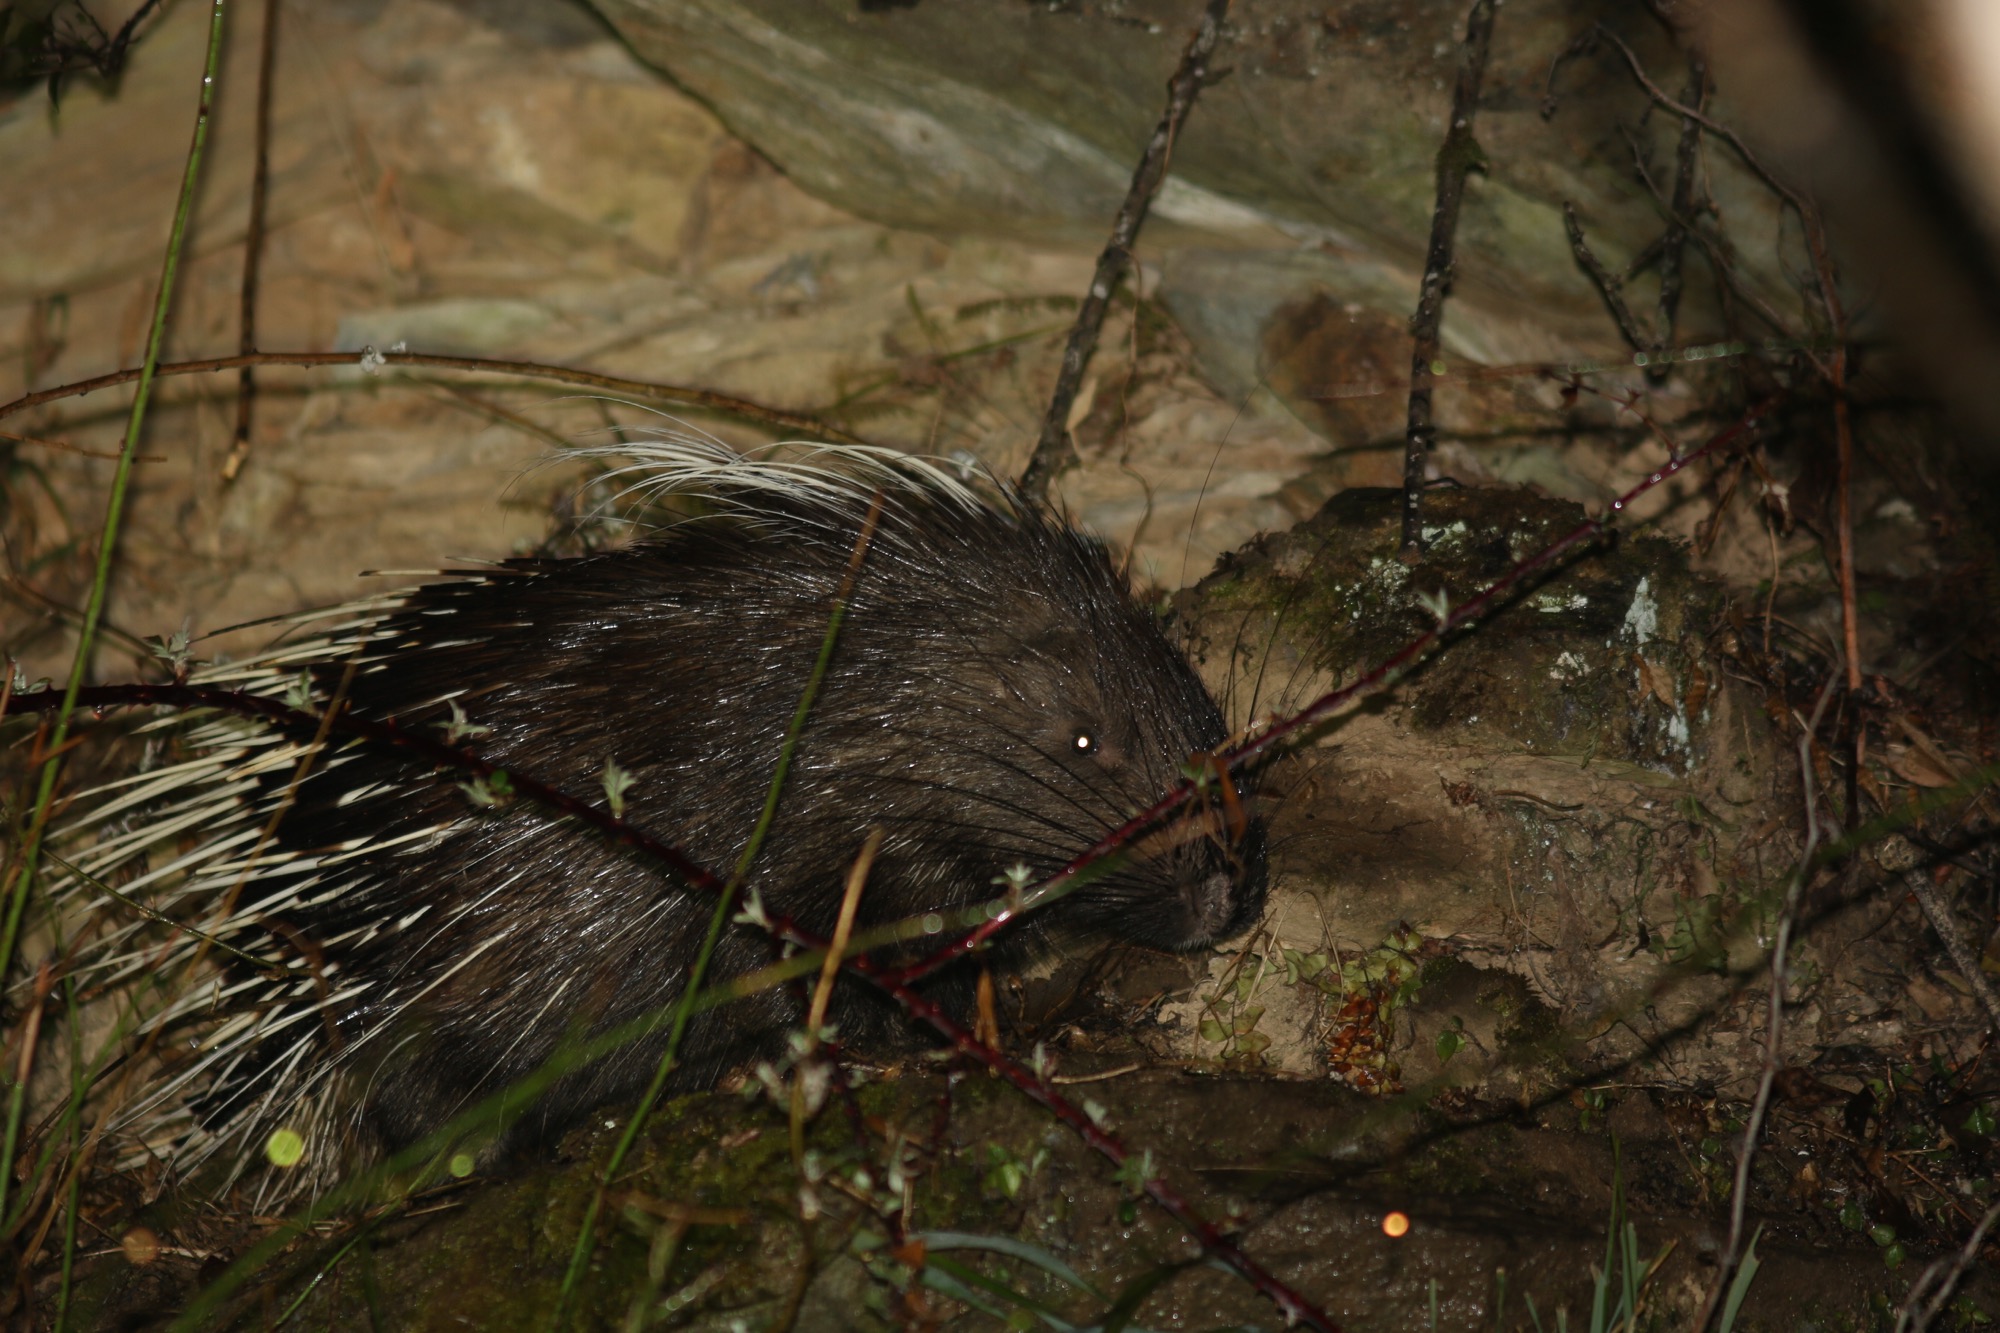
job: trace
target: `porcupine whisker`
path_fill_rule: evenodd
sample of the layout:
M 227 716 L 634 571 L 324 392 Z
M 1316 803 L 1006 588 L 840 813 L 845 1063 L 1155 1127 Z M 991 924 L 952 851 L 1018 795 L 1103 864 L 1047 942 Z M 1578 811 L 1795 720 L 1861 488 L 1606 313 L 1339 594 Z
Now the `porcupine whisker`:
M 1067 830 L 1073 828 L 1043 814 L 1029 809 L 1021 803 L 962 789 L 944 788 L 943 790 L 1057 830 Z M 1090 815 L 1095 814 L 1066 792 L 1026 773 L 1020 765 L 1009 762 L 999 765 L 1042 786 L 1049 794 L 1069 804 L 1077 814 Z M 910 785 L 919 785 L 915 779 L 905 780 L 886 775 L 871 779 L 886 786 L 906 782 Z M 855 774 L 856 779 L 864 779 L 865 775 Z

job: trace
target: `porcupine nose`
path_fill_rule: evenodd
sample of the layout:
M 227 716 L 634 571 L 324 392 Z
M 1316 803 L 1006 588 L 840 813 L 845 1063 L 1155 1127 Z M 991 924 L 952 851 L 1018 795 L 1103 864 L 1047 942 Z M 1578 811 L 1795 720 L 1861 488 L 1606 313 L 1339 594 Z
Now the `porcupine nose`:
M 1199 947 L 1233 936 L 1253 923 L 1262 913 L 1267 888 L 1266 835 L 1262 823 L 1252 822 L 1239 840 L 1226 850 L 1212 847 L 1208 873 L 1195 875 L 1183 882 L 1180 892 L 1185 913 L 1188 937 L 1183 947 Z

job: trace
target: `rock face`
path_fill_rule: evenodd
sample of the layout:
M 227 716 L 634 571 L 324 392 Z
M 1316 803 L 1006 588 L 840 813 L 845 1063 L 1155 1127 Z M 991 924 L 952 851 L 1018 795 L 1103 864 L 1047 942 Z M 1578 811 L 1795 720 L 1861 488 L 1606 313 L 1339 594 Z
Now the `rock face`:
M 1162 89 L 1201 10 L 1195 0 L 1067 0 L 1043 5 L 974 0 L 596 0 L 641 57 L 661 67 L 806 188 L 854 212 L 897 225 L 940 231 L 1101 239 L 1162 104 Z M 1379 264 L 1418 271 L 1429 228 L 1438 153 L 1468 7 L 1459 0 L 1248 0 L 1234 7 L 1212 67 L 1218 73 L 1174 149 L 1173 174 L 1155 209 L 1160 222 L 1265 248 L 1318 247 L 1354 265 L 1356 282 L 1372 288 Z M 1460 300 L 1524 311 L 1570 337 L 1608 343 L 1612 330 L 1565 237 L 1560 207 L 1572 201 L 1614 273 L 1658 237 L 1681 121 L 1657 109 L 1632 74 L 1620 41 L 1660 89 L 1677 95 L 1689 77 L 1669 34 L 1642 7 L 1583 0 L 1514 0 L 1500 11 L 1475 130 L 1486 161 L 1471 186 L 1458 236 Z M 1707 154 L 1708 187 L 1752 268 L 1738 277 L 1768 296 L 1785 285 L 1774 266 L 1775 200 L 1724 152 Z
M 1722 974 L 1757 958 L 1736 923 L 1759 891 L 1758 858 L 1790 854 L 1761 819 L 1795 804 L 1795 783 L 1754 697 L 1725 671 L 1726 615 L 1720 587 L 1693 574 L 1679 545 L 1651 534 L 1601 547 L 1528 587 L 1487 621 L 1457 637 L 1389 694 L 1346 716 L 1258 785 L 1277 799 L 1271 825 L 1283 868 L 1275 877 L 1264 954 L 1275 961 L 1248 1028 L 1227 985 L 1196 991 L 1184 1005 L 1183 1027 L 1205 1030 L 1206 1054 L 1247 1055 L 1303 1073 L 1322 1061 L 1357 1086 L 1436 1077 L 1435 1045 L 1390 1022 L 1357 1047 L 1348 1022 L 1329 1023 L 1315 993 L 1345 996 L 1357 988 L 1353 958 L 1381 951 L 1382 1010 L 1395 990 L 1428 979 L 1426 940 L 1448 940 L 1459 965 L 1510 974 L 1590 1039 L 1565 1052 L 1497 1061 L 1489 1095 L 1538 1094 L 1551 1056 L 1597 1063 L 1633 1056 L 1632 1030 L 1656 1043 L 1728 991 Z M 1583 522 L 1579 506 L 1502 488 L 1441 490 L 1426 499 L 1426 562 L 1414 570 L 1396 560 L 1400 492 L 1347 489 L 1305 523 L 1247 546 L 1179 599 L 1195 658 L 1234 711 L 1233 722 L 1295 708 L 1388 656 L 1427 626 L 1438 595 L 1460 606 L 1513 563 Z M 1732 1076 L 1736 1051 L 1684 1050 L 1678 1057 L 1719 1081 Z M 1839 1034 L 1803 1022 L 1789 1035 L 1814 1050 Z M 1318 1006 L 1281 1006 L 1281 978 Z M 1489 1055 L 1529 1035 L 1501 1030 Z M 1494 1007 L 1470 992 L 1462 1016 Z

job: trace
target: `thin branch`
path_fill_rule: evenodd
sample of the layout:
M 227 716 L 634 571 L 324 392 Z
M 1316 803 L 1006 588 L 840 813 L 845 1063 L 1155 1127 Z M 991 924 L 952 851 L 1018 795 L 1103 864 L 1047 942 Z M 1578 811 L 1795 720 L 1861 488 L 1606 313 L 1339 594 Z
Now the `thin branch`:
M 1821 830 L 1816 800 L 1816 781 L 1811 760 L 1813 740 L 1839 679 L 1829 674 L 1797 746 L 1804 800 L 1806 829 L 1804 846 L 1786 890 L 1770 957 L 1766 1052 L 1758 1087 L 1743 1134 L 1732 1191 L 1731 1221 L 1727 1241 L 1699 1316 L 1692 1326 L 1697 1333 L 1705 1333 L 1722 1302 L 1740 1258 L 1748 1197 L 1750 1173 L 1777 1076 L 1782 1067 L 1783 1007 L 1787 984 L 1788 951 L 1804 886 L 1814 866 Z
M 1851 504 L 1851 485 L 1853 446 L 1847 386 L 1848 362 L 1844 308 L 1840 299 L 1822 221 L 1817 209 L 1807 209 L 1802 215 L 1833 343 L 1828 362 L 1822 367 L 1832 392 L 1837 452 L 1837 487 L 1838 565 L 1847 684 L 1849 695 L 1858 693 L 1863 682 L 1858 652 L 1858 617 L 1855 582 Z M 1850 775 L 1858 772 L 1858 764 L 1849 764 Z M 1850 792 L 1848 803 L 1851 810 L 1855 803 Z
M 1578 215 L 1572 203 L 1566 200 L 1563 204 L 1564 225 L 1574 257 L 1594 283 L 1625 341 L 1636 352 L 1645 353 L 1653 349 L 1656 343 L 1641 327 L 1623 296 L 1621 279 L 1608 271 L 1587 244 Z
M 152 373 L 161 377 L 212 373 L 251 366 L 324 367 L 338 365 L 359 365 L 372 370 L 387 365 L 474 372 L 572 384 L 618 394 L 679 404 L 804 434 L 818 441 L 858 444 L 866 441 L 811 416 L 770 407 L 710 391 L 623 378 L 536 362 L 367 349 L 357 352 L 263 352 L 162 364 Z M 129 368 L 31 393 L 0 405 L 0 418 L 46 403 L 128 383 L 140 378 L 140 368 Z
M 1658 86 L 1646 73 L 1636 55 L 1625 42 L 1600 23 L 1596 28 L 1597 33 L 1616 47 L 1623 55 L 1636 81 L 1658 105 L 1728 142 L 1746 166 L 1770 188 L 1803 213 L 1810 206 L 1794 188 L 1766 167 L 1735 130 L 1712 119 L 1702 110 L 1675 99 Z
M 1996 1202 L 1985 1213 L 1963 1246 L 1948 1259 L 1935 1260 L 1913 1284 L 1899 1312 L 1893 1333 L 1924 1333 L 1941 1312 L 1961 1279 L 1976 1260 L 1988 1232 L 2000 1217 L 2000 1202 Z M 1922 1308 L 1917 1308 L 1920 1300 L 1924 1302 Z
M 0 431 L 0 440 L 21 444 L 34 445 L 70 452 L 86 457 L 115 461 L 120 458 L 120 454 L 114 451 L 95 450 L 76 445 L 67 441 L 22 435 Z M 153 455 L 139 455 L 139 461 L 159 462 L 164 460 L 163 456 Z
M 1979 956 L 1969 945 L 1952 916 L 1950 906 L 1944 899 L 1932 878 L 1919 867 L 1903 871 L 1903 882 L 1917 901 L 1927 920 L 1944 945 L 1947 953 L 1985 1011 L 1992 1031 L 2000 1033 L 2000 997 L 1982 969 Z
M 1414 341 L 1406 433 L 1401 558 L 1412 563 L 1421 556 L 1422 500 L 1427 460 L 1435 438 L 1432 379 L 1440 369 L 1440 326 L 1453 263 L 1454 238 L 1468 172 L 1484 166 L 1483 154 L 1471 129 L 1489 50 L 1497 0 L 1474 0 L 1468 21 L 1446 135 L 1436 157 L 1436 199 L 1419 301 L 1411 326 Z
M 1688 234 L 1685 220 L 1693 216 L 1702 127 L 1698 119 L 1683 116 L 1677 152 L 1676 177 L 1670 208 L 1668 229 L 1663 237 L 1659 265 L 1658 321 L 1659 343 L 1672 344 L 1683 286 L 1684 254 Z M 1691 47 L 1687 53 L 1689 79 L 1682 96 L 1683 102 L 1700 112 L 1704 108 L 1708 86 L 1706 62 L 1699 51 Z
M 266 0 L 261 34 L 259 76 L 256 109 L 254 164 L 240 293 L 239 352 L 246 355 L 255 352 L 257 302 L 267 210 L 271 108 L 279 0 Z M 256 390 L 254 367 L 246 364 L 240 369 L 234 442 L 221 472 L 224 483 L 235 481 L 251 448 Z
M 1054 476 L 1077 462 L 1077 455 L 1067 421 L 1109 306 L 1111 294 L 1131 261 L 1131 251 L 1154 197 L 1165 177 L 1172 150 L 1181 128 L 1206 79 L 1209 60 L 1218 40 L 1230 0 L 1208 0 L 1200 23 L 1168 85 L 1167 106 L 1136 169 L 1065 346 L 1058 379 L 1034 451 L 1020 479 L 1020 491 L 1032 501 L 1046 500 Z

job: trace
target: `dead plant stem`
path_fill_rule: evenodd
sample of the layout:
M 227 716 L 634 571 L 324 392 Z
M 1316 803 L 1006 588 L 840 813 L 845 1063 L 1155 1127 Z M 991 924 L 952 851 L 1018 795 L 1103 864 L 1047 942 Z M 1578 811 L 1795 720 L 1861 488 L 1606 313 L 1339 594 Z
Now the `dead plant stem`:
M 1138 164 L 1067 340 L 1056 385 L 1034 450 L 1019 482 L 1021 492 L 1032 501 L 1044 501 L 1055 476 L 1078 460 L 1068 420 L 1117 283 L 1132 261 L 1132 250 L 1154 197 L 1165 179 L 1175 141 L 1207 77 L 1208 61 L 1216 46 L 1230 0 L 1207 0 L 1203 15 L 1168 85 L 1167 105 Z
M 1804 846 L 1787 884 L 1770 957 L 1766 1052 L 1757 1090 L 1743 1135 L 1734 1177 L 1729 1234 L 1700 1314 L 1693 1326 L 1697 1333 L 1705 1333 L 1719 1309 L 1739 1261 L 1749 1190 L 1749 1177 L 1776 1080 L 1782 1066 L 1783 1009 L 1787 983 L 1789 947 L 1804 886 L 1813 869 L 1820 836 L 1820 823 L 1816 799 L 1817 781 L 1811 756 L 1812 740 L 1839 681 L 1831 674 L 1822 690 L 1798 744 L 1806 828 Z
M 263 246 L 266 232 L 272 91 L 280 0 L 265 0 L 260 45 L 253 172 L 239 302 L 239 352 L 246 355 L 256 351 L 256 315 Z M 232 447 L 221 472 L 224 483 L 234 482 L 247 458 L 252 439 L 256 390 L 254 366 L 246 364 L 239 371 L 236 424 Z
M 1893 1333 L 1924 1333 L 1941 1312 L 1961 1279 L 1977 1259 L 1988 1232 L 2000 1217 L 2000 1202 L 1995 1202 L 1985 1213 L 1962 1247 L 1948 1258 L 1935 1261 L 1914 1281 L 1898 1315 Z
M 1422 499 L 1428 461 L 1434 443 L 1433 378 L 1443 370 L 1440 358 L 1440 331 L 1444 305 L 1452 277 L 1454 240 L 1467 174 L 1485 163 L 1472 126 L 1489 51 L 1495 12 L 1501 0 L 1474 0 L 1468 19 L 1446 133 L 1435 160 L 1436 191 L 1432 223 L 1418 305 L 1411 323 L 1413 345 L 1405 440 L 1401 559 L 1414 564 L 1422 552 Z
M 846 953 L 861 895 L 884 837 L 884 828 L 878 824 L 871 829 L 847 877 L 837 920 L 812 997 L 805 1029 L 806 1056 L 816 1049 L 842 959 Z M 795 1073 L 791 1089 L 790 1132 L 794 1162 L 802 1162 L 804 1154 L 804 1124 L 806 1116 L 804 1071 L 802 1066 Z
M 1944 945 L 1948 955 L 1985 1011 L 1992 1031 L 2000 1034 L 2000 997 L 1983 971 L 1978 954 L 1971 948 L 1952 916 L 1950 907 L 1929 874 L 1919 867 L 1903 871 L 1903 882 L 1917 901 L 1927 920 Z
M 146 378 L 212 373 L 251 366 L 319 367 L 357 364 L 371 371 L 390 366 L 464 371 L 572 384 L 616 394 L 673 403 L 803 434 L 815 440 L 855 444 L 866 442 L 816 418 L 705 390 L 623 378 L 536 362 L 366 349 L 356 352 L 258 352 L 119 370 L 88 379 L 29 393 L 0 406 L 0 418 L 53 401 L 82 395 Z

